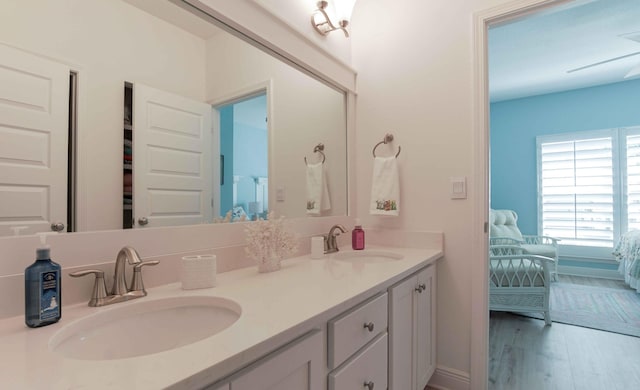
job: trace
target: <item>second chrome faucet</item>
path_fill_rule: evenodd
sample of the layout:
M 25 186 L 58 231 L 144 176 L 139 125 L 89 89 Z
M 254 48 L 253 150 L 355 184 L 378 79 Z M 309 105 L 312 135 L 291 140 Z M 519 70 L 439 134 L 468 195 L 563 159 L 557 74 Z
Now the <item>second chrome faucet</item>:
M 324 252 L 325 254 L 329 253 L 333 253 L 339 251 L 339 250 L 336 238 L 340 233 L 346 233 L 348 230 L 344 226 L 340 224 L 336 224 L 331 227 L 328 234 L 324 235 Z M 337 229 L 340 232 L 336 232 Z
M 92 295 L 88 305 L 92 307 L 103 306 L 142 297 L 147 295 L 142 279 L 141 268 L 148 265 L 156 265 L 160 262 L 156 260 L 142 261 L 139 255 L 135 249 L 131 247 L 123 247 L 118 253 L 116 258 L 113 285 L 108 295 L 104 275 L 104 271 L 95 269 L 82 270 L 68 274 L 73 277 L 79 277 L 91 274 L 95 274 L 95 280 Z M 133 266 L 133 274 L 130 286 L 127 288 L 125 270 L 126 266 L 126 262 Z

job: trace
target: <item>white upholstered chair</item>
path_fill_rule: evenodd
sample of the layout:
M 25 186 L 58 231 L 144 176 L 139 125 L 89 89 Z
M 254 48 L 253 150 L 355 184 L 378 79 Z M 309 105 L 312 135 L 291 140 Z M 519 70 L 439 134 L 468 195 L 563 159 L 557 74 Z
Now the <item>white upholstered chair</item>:
M 526 254 L 536 255 L 551 258 L 554 262 L 550 271 L 553 280 L 557 280 L 558 252 L 558 239 L 547 236 L 523 235 L 517 225 L 518 215 L 512 210 L 490 210 L 490 235 L 490 246 L 499 245 L 517 245 L 521 247 Z

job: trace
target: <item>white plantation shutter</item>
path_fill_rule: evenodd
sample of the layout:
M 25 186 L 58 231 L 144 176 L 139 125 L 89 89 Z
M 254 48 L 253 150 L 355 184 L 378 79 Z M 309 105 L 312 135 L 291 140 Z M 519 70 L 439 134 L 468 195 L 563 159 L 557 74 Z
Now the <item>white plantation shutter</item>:
M 626 137 L 626 184 L 627 230 L 640 229 L 640 135 L 630 135 Z
M 541 207 L 540 220 L 542 234 L 562 239 L 562 245 L 578 245 L 612 247 L 614 239 L 614 203 L 616 194 L 614 194 L 614 143 L 611 136 L 595 138 L 545 142 L 543 137 L 538 138 L 539 202 Z M 638 200 L 640 201 L 640 167 L 638 173 Z M 637 207 L 640 215 L 640 202 Z

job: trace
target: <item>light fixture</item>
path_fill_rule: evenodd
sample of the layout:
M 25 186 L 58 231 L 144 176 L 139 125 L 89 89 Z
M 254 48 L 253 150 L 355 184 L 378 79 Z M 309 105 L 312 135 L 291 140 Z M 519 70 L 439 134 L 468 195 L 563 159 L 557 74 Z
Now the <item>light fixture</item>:
M 332 21 L 327 12 L 328 5 L 328 1 L 318 1 L 317 4 L 318 9 L 311 15 L 311 22 L 316 31 L 322 35 L 327 35 L 330 31 L 341 30 L 345 33 L 345 37 L 349 37 L 349 33 L 346 27 L 348 26 L 354 4 L 356 0 L 334 0 L 334 7 L 338 23 L 337 27 Z

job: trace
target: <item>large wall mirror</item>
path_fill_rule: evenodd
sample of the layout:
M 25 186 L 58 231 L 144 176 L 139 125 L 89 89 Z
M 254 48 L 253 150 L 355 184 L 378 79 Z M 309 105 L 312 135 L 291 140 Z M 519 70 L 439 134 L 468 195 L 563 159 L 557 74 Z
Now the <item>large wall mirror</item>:
M 27 234 L 58 229 L 62 231 L 87 231 L 199 224 L 263 217 L 269 210 L 288 217 L 347 214 L 346 93 L 293 67 L 168 0 L 32 0 L 2 0 L 0 7 L 3 21 L 0 25 L 0 235 Z M 318 214 L 307 211 L 307 167 L 322 162 L 331 206 Z M 317 153 L 319 143 L 325 148 Z

